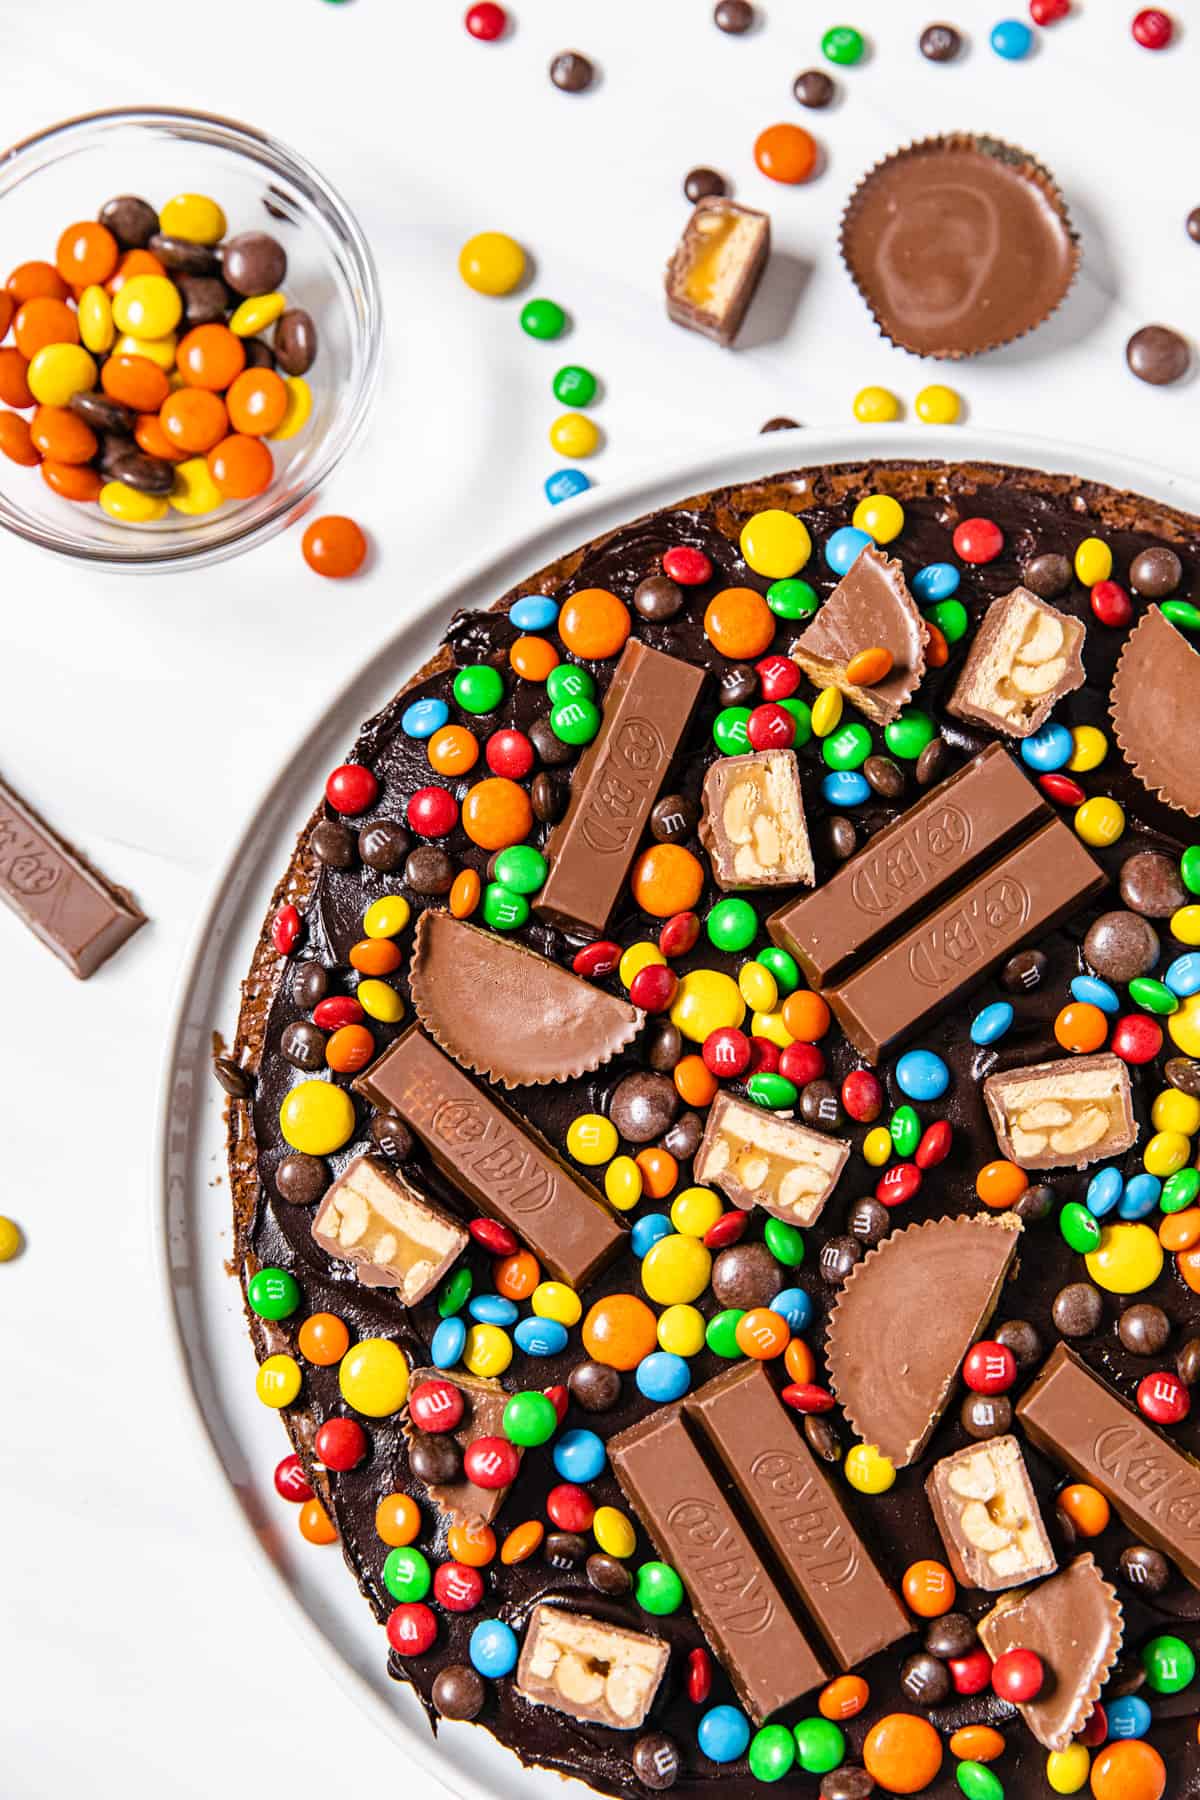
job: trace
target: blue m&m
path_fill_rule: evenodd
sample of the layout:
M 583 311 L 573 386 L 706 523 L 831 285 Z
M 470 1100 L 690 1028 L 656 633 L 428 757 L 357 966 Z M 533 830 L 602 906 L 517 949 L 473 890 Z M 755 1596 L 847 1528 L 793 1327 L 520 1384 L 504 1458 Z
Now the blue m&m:
M 782 1316 L 794 1335 L 803 1333 L 811 1323 L 813 1314 L 813 1303 L 807 1292 L 798 1287 L 784 1289 L 770 1301 L 770 1310 Z
M 554 1445 L 553 1460 L 556 1471 L 564 1480 L 580 1485 L 594 1481 L 602 1472 L 608 1460 L 604 1442 L 595 1432 L 587 1429 L 574 1429 L 562 1434 Z
M 523 632 L 538 632 L 546 630 L 556 622 L 560 610 L 557 602 L 548 596 L 532 594 L 523 596 L 514 603 L 509 612 L 510 623 Z
M 868 533 L 853 526 L 845 526 L 832 533 L 825 546 L 824 555 L 828 567 L 839 576 L 846 574 L 862 551 L 874 542 Z
M 446 724 L 449 717 L 449 708 L 443 700 L 436 698 L 425 698 L 414 702 L 404 710 L 401 721 L 401 727 L 405 734 L 415 739 L 428 739 Z
M 669 1218 L 662 1213 L 650 1213 L 642 1216 L 634 1222 L 631 1235 L 631 1244 L 634 1255 L 641 1261 L 660 1239 L 671 1234 L 672 1228 Z
M 1063 724 L 1051 722 L 1021 742 L 1020 751 L 1022 760 L 1030 767 L 1041 773 L 1053 772 L 1065 767 L 1075 753 L 1075 744 L 1072 732 Z
M 1124 1192 L 1124 1179 L 1120 1171 L 1114 1167 L 1109 1166 L 1097 1172 L 1089 1183 L 1086 1195 L 1087 1210 L 1096 1218 L 1104 1217 L 1116 1207 Z
M 546 495 L 551 504 L 558 504 L 587 490 L 591 485 L 590 479 L 583 471 L 573 468 L 566 468 L 556 471 L 547 478 L 544 485 Z
M 971 1040 L 978 1046 L 990 1045 L 1005 1035 L 1011 1026 L 1014 1018 L 1014 1008 L 1009 1002 L 995 1002 L 983 1008 L 973 1019 L 970 1029 Z
M 1174 959 L 1167 969 L 1163 978 L 1166 986 L 1176 995 L 1181 998 L 1186 998 L 1200 991 L 1200 954 L 1190 952 Z
M 525 1354 L 537 1357 L 546 1357 L 559 1354 L 566 1348 L 568 1341 L 568 1328 L 560 1322 L 552 1319 L 531 1316 L 523 1319 L 516 1325 L 513 1335 L 517 1347 Z
M 635 1379 L 639 1391 L 648 1399 L 657 1403 L 668 1403 L 683 1397 L 692 1383 L 687 1361 L 680 1355 L 664 1351 L 656 1351 L 643 1358 L 636 1368 Z
M 871 789 L 865 776 L 855 770 L 834 771 L 824 777 L 821 784 L 823 796 L 830 805 L 836 807 L 854 807 L 864 804 L 870 797 Z
M 1106 1703 L 1105 1710 L 1108 1726 L 1108 1737 L 1113 1740 L 1143 1737 L 1149 1729 L 1152 1716 L 1149 1704 L 1139 1695 L 1124 1695 Z
M 949 1086 L 950 1076 L 948 1067 L 941 1057 L 929 1050 L 915 1050 L 902 1055 L 896 1064 L 895 1073 L 897 1084 L 908 1098 L 919 1101 L 930 1101 L 941 1097 Z
M 1138 1220 L 1146 1217 L 1157 1209 L 1162 1193 L 1162 1181 L 1156 1176 L 1143 1172 L 1132 1176 L 1126 1184 L 1119 1206 L 1119 1216 L 1126 1220 Z
M 1027 56 L 1033 47 L 1034 35 L 1030 28 L 1022 21 L 1017 19 L 1005 19 L 995 24 L 990 35 L 990 41 L 993 51 L 1005 60 L 1020 60 Z
M 465 1321 L 460 1316 L 453 1316 L 442 1320 L 434 1332 L 430 1346 L 430 1355 L 433 1366 L 446 1370 L 456 1365 L 462 1356 L 466 1341 L 467 1329 Z
M 1107 1014 L 1115 1014 L 1119 1012 L 1121 1003 L 1118 993 L 1106 982 L 1096 977 L 1088 975 L 1080 975 L 1073 978 L 1070 984 L 1070 990 L 1073 998 L 1077 1001 L 1094 1005 Z
M 712 1708 L 701 1717 L 697 1730 L 699 1748 L 711 1761 L 721 1764 L 735 1761 L 746 1751 L 751 1735 L 749 1722 L 739 1709 L 727 1704 Z
M 934 563 L 925 566 L 917 572 L 912 581 L 912 592 L 922 605 L 950 598 L 958 591 L 961 578 L 960 572 L 955 566 L 944 563 Z
M 509 1327 L 515 1324 L 519 1316 L 519 1309 L 514 1302 L 499 1294 L 486 1294 L 477 1296 L 470 1301 L 468 1308 L 471 1317 L 476 1321 L 504 1327 Z
M 511 1627 L 498 1619 L 487 1619 L 479 1623 L 472 1632 L 469 1642 L 470 1661 L 480 1674 L 493 1679 L 502 1677 L 510 1673 L 518 1661 L 518 1641 Z

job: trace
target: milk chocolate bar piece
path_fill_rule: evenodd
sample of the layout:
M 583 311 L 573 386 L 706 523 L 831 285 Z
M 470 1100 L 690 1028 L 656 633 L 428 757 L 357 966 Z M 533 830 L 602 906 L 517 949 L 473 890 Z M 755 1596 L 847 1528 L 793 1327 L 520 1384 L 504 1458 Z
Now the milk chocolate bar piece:
M 668 1644 L 660 1638 L 553 1604 L 538 1603 L 531 1614 L 516 1674 L 516 1690 L 531 1705 L 547 1705 L 577 1720 L 620 1730 L 632 1730 L 643 1724 L 666 1670 L 670 1653 Z
M 869 956 L 954 886 L 961 884 L 1014 841 L 1051 817 L 1049 806 L 1003 747 L 994 743 L 934 788 L 892 824 L 876 834 L 814 894 L 797 899 L 767 919 L 771 939 L 798 959 L 811 985 L 820 987 L 845 972 L 855 958 Z
M 1192 1585 L 1200 1588 L 1200 1463 L 1159 1433 L 1064 1344 L 1058 1345 L 1017 1407 L 1017 1418 L 1032 1443 L 1048 1457 L 1104 1493 L 1132 1533 L 1169 1557 Z
M 418 1137 L 440 1170 L 479 1210 L 509 1226 L 527 1243 L 554 1277 L 580 1290 L 614 1257 L 627 1240 L 627 1231 L 588 1182 L 574 1173 L 543 1138 L 496 1097 L 470 1079 L 413 1025 L 355 1082 L 354 1088 L 380 1110 L 398 1112 Z
M 1114 1588 L 1103 1578 L 1090 1551 L 1075 1558 L 1064 1571 L 1031 1589 L 1006 1595 L 978 1623 L 979 1638 L 993 1660 L 1011 1649 L 1027 1649 L 1039 1656 L 1049 1677 L 1036 1699 L 1017 1706 L 1033 1737 L 1049 1751 L 1063 1751 L 1086 1726 L 1119 1654 L 1124 1634 L 1123 1610 Z
M 608 1443 L 609 1458 L 618 1480 L 663 1558 L 679 1572 L 698 1622 L 725 1669 L 746 1712 L 758 1723 L 826 1681 L 827 1673 L 690 1436 L 678 1405 L 660 1408 Z
M 330 1256 L 351 1263 L 357 1280 L 370 1287 L 393 1287 L 404 1305 L 415 1305 L 433 1290 L 467 1246 L 470 1234 L 456 1221 L 418 1192 L 403 1175 L 365 1154 L 353 1160 L 325 1194 L 311 1224 L 312 1239 Z
M 549 838 L 545 853 L 551 869 L 535 903 L 535 911 L 550 922 L 602 934 L 629 873 L 645 825 L 682 742 L 705 678 L 704 670 L 631 639 L 625 647 L 604 700 L 602 727 L 576 769 L 568 810 Z
M 894 721 L 919 686 L 925 671 L 928 628 L 911 596 L 900 563 L 872 545 L 864 548 L 799 638 L 791 646 L 790 654 L 818 688 L 836 687 L 868 718 L 882 726 Z M 868 649 L 885 649 L 893 659 L 890 672 L 876 684 L 865 686 L 850 681 L 846 668 L 857 654 Z
M 667 268 L 665 286 L 668 316 L 672 321 L 711 338 L 724 347 L 732 345 L 766 265 L 770 247 L 770 217 L 717 195 L 697 201 Z
M 997 1592 L 1054 1572 L 1057 1566 L 1017 1438 L 1006 1435 L 971 1445 L 938 1460 L 926 1482 L 926 1493 L 953 1572 L 961 1585 Z
M 787 749 L 718 758 L 708 769 L 703 786 L 700 838 L 709 856 L 715 881 L 725 891 L 814 884 L 815 874 L 795 753 Z
M 451 1435 L 464 1453 L 477 1438 L 503 1436 L 503 1415 L 509 1396 L 497 1381 L 459 1371 L 426 1367 L 412 1371 L 409 1392 L 426 1380 L 448 1381 L 458 1388 L 465 1402 L 462 1419 Z M 426 1484 L 426 1492 L 437 1509 L 454 1523 L 465 1525 L 479 1520 L 491 1524 L 511 1488 L 487 1489 L 479 1487 L 464 1476 L 455 1482 Z M 410 1440 L 419 1435 L 406 1412 L 403 1422 L 405 1431 Z
M 986 1077 L 982 1090 L 1001 1154 L 1026 1169 L 1037 1170 L 1065 1166 L 1081 1169 L 1096 1160 L 1120 1154 L 1132 1146 L 1138 1136 L 1127 1063 L 1108 1051 L 1007 1070 Z
M 693 1164 L 695 1181 L 718 1186 L 736 1206 L 746 1211 L 756 1205 L 787 1222 L 806 1227 L 815 1223 L 838 1180 L 850 1153 L 850 1142 L 808 1128 L 722 1091 L 714 1098 Z
M 0 897 L 38 938 L 81 980 L 90 977 L 147 920 L 130 894 L 98 873 L 7 786 L 0 782 Z
M 911 1619 L 866 1548 L 834 1487 L 828 1482 L 791 1417 L 784 1408 L 762 1363 L 748 1362 L 714 1379 L 683 1403 L 686 1415 L 711 1443 L 843 1672 L 911 1633 Z
M 991 603 L 977 631 L 946 709 L 957 717 L 1023 739 L 1038 731 L 1059 699 L 1083 685 L 1085 676 L 1081 654 L 1086 630 L 1081 622 L 1047 603 L 1020 585 Z
M 950 898 L 874 959 L 825 992 L 825 997 L 850 1040 L 869 1063 L 877 1064 L 892 1045 L 920 1029 L 1023 944 L 1051 930 L 1106 884 L 1106 877 L 1070 828 L 1056 819 Z

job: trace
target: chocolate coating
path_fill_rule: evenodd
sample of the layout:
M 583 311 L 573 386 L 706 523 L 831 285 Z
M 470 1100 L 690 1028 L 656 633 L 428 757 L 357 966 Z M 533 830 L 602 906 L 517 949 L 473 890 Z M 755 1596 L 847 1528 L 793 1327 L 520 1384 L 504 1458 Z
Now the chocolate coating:
M 109 200 L 100 209 L 98 219 L 114 236 L 123 250 L 145 247 L 158 229 L 158 216 L 154 208 L 143 198 L 130 195 L 120 195 Z
M 1126 858 L 1121 865 L 1119 882 L 1121 898 L 1132 910 L 1146 918 L 1166 918 L 1188 902 L 1189 896 L 1180 878 L 1178 860 L 1155 849 L 1138 852 Z
M 224 281 L 236 294 L 248 297 L 275 293 L 283 286 L 287 271 L 287 255 L 281 243 L 268 233 L 247 232 L 229 239 L 223 244 L 221 260 Z
M 693 204 L 701 199 L 711 197 L 723 197 L 728 191 L 728 185 L 725 179 L 719 172 L 704 166 L 698 166 L 688 171 L 683 183 L 685 197 Z
M 1153 928 L 1140 913 L 1131 911 L 1110 911 L 1101 915 L 1089 929 L 1084 941 L 1084 955 L 1097 975 L 1112 983 L 1123 985 L 1154 968 L 1159 956 L 1159 940 Z
M 714 1296 L 721 1306 L 749 1310 L 756 1307 L 768 1307 L 784 1285 L 783 1269 L 763 1243 L 743 1241 L 719 1252 L 712 1263 L 711 1284 Z
M 822 109 L 829 105 L 835 97 L 836 87 L 832 77 L 822 70 L 810 69 L 798 74 L 793 83 L 793 95 L 800 104 L 811 109 Z
M 940 63 L 951 61 L 959 55 L 962 47 L 961 34 L 952 26 L 938 23 L 930 25 L 922 31 L 919 41 L 920 53 L 928 60 Z
M 1135 332 L 1128 341 L 1126 348 L 1126 362 L 1134 375 L 1150 385 L 1170 385 L 1182 378 L 1190 367 L 1191 353 L 1187 341 L 1173 329 L 1159 325 L 1148 325 Z
M 1103 1301 L 1099 1290 L 1089 1282 L 1076 1282 L 1063 1287 L 1056 1296 L 1053 1304 L 1052 1315 L 1055 1326 L 1061 1335 L 1068 1338 L 1089 1337 L 1099 1329 L 1103 1316 Z
M 589 59 L 577 52 L 570 51 L 558 54 L 551 62 L 549 72 L 552 83 L 561 90 L 574 93 L 586 90 L 593 82 L 595 73 L 593 65 Z
M 1170 1321 L 1161 1307 L 1151 1303 L 1137 1303 L 1125 1309 L 1118 1320 L 1118 1332 L 1122 1343 L 1132 1355 L 1144 1357 L 1157 1357 L 1165 1347 L 1171 1335 Z

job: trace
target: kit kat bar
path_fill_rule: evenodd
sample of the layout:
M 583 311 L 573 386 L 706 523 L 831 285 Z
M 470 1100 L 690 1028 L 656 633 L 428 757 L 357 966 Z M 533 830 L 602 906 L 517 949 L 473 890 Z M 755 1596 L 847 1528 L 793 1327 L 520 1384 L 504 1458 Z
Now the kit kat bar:
M 898 940 L 823 994 L 846 1034 L 866 1061 L 876 1065 L 890 1047 L 916 1032 L 1021 946 L 1049 931 L 1106 885 L 1106 876 L 1071 829 L 1056 818 L 954 894 Z
M 874 954 L 953 887 L 964 883 L 1018 838 L 1029 835 L 1052 816 L 1043 798 L 1000 744 L 993 744 L 933 789 L 893 823 L 875 835 L 818 890 L 787 905 L 768 919 L 768 930 L 775 943 L 797 957 L 812 987 L 821 987 L 843 974 L 852 963 Z
M 748 1714 L 757 1724 L 825 1682 L 828 1675 L 690 1435 L 679 1406 L 662 1407 L 608 1443 L 609 1458 L 619 1482 L 664 1559 L 678 1570 L 696 1617 Z
M 534 905 L 538 915 L 552 923 L 602 934 L 627 879 L 645 826 L 681 745 L 706 675 L 704 670 L 631 639 L 625 647 L 605 697 L 601 730 L 582 758 L 573 778 L 569 808 L 545 846 L 550 871 Z
M 761 1363 L 748 1362 L 714 1379 L 683 1403 L 686 1416 L 711 1443 L 840 1667 L 845 1672 L 912 1632 L 912 1620 L 876 1565 L 843 1506 L 784 1407 Z
M 506 1224 L 519 1235 L 555 1278 L 579 1290 L 613 1259 L 629 1235 L 589 1182 L 574 1173 L 544 1138 L 493 1095 L 474 1082 L 414 1025 L 398 1038 L 354 1084 L 354 1089 L 380 1110 L 397 1112 L 415 1133 L 443 1174 L 478 1210 Z
M 147 920 L 128 892 L 101 876 L 10 789 L 0 782 L 0 897 L 38 938 L 81 980 L 90 977 Z
M 1057 1346 L 1018 1406 L 1015 1413 L 1028 1439 L 1047 1457 L 1104 1494 L 1133 1534 L 1168 1556 L 1191 1585 L 1200 1588 L 1200 1463 L 1154 1429 L 1141 1414 L 1088 1368 L 1064 1343 Z

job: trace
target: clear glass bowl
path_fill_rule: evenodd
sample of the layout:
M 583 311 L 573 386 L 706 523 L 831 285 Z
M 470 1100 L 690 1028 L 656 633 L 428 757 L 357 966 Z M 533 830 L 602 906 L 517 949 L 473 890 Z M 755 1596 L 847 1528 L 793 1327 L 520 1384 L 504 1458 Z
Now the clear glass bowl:
M 176 512 L 154 525 L 119 524 L 93 504 L 71 503 L 54 494 L 34 470 L 0 457 L 0 523 L 37 545 L 100 567 L 154 572 L 212 564 L 265 540 L 294 519 L 340 461 L 366 419 L 378 381 L 382 342 L 382 312 L 377 271 L 362 231 L 341 198 L 305 160 L 255 128 L 219 117 L 168 108 L 132 108 L 93 113 L 51 127 L 0 154 L 0 269 L 40 256 L 52 261 L 57 234 L 75 219 L 94 218 L 104 201 L 120 193 L 141 194 L 157 207 L 183 190 L 210 194 L 226 212 L 230 234 L 259 228 L 277 235 L 288 252 L 288 300 L 311 313 L 318 329 L 318 356 L 307 378 L 315 400 L 309 423 L 295 438 L 272 445 L 277 473 L 263 495 L 190 520 Z

